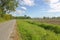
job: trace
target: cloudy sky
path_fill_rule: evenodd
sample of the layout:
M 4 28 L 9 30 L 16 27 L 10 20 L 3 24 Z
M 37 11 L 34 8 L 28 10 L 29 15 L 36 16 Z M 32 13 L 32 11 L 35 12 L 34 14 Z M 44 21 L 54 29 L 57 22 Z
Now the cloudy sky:
M 50 17 L 57 16 L 55 17 L 60 16 L 60 0 L 19 0 L 19 5 L 13 15 L 16 16 L 20 16 L 27 15 L 33 17 L 42 17 L 47 16 L 45 17 Z

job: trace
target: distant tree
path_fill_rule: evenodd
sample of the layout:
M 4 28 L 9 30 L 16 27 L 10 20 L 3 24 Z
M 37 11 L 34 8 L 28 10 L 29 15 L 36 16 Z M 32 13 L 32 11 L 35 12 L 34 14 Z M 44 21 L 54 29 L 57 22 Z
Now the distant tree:
M 31 19 L 31 17 L 29 16 L 25 19 Z
M 50 17 L 43 17 L 43 19 L 50 19 Z
M 52 19 L 56 19 L 56 17 L 52 17 Z
M 16 19 L 31 19 L 31 17 L 29 16 L 24 15 L 24 16 L 13 17 Z
M 27 18 L 27 15 L 24 15 L 24 18 Z
M 43 19 L 46 19 L 46 17 L 43 17 Z
M 57 19 L 60 19 L 60 17 L 57 17 Z

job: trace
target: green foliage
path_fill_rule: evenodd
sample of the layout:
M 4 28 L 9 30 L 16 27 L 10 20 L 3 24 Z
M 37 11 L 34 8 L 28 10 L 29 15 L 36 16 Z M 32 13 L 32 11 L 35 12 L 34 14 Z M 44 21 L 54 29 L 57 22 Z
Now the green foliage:
M 10 11 L 15 11 L 15 10 L 18 5 L 18 0 L 0 0 L 0 17 L 4 17 L 2 16 L 5 15 L 7 13 L 12 12 Z
M 53 31 L 44 29 L 44 27 L 39 26 L 37 26 L 42 23 L 37 22 L 33 22 L 28 20 L 17 20 L 17 24 L 19 33 L 21 34 L 22 40 L 60 40 L 59 36 L 60 38 L 60 34 L 57 34 L 54 32 Z M 50 29 L 53 27 L 55 28 L 56 26 L 50 26 L 51 28 Z M 49 24 L 44 25 L 46 24 L 43 25 L 46 26 L 48 25 L 49 27 Z M 39 24 L 37 25 L 35 24 Z M 49 29 L 48 27 L 47 29 Z M 28 21 L 29 21 L 29 22 L 28 23 Z
M 17 17 L 13 17 L 16 19 L 30 19 L 32 18 L 28 16 L 24 17 L 26 16 L 21 16 Z
M 56 34 L 60 34 L 60 26 L 56 25 L 49 24 L 45 23 L 35 22 L 31 21 L 27 21 L 28 23 L 36 25 L 45 29 L 48 30 L 55 32 Z
M 13 19 L 13 16 L 9 14 L 5 14 L 5 15 L 2 16 L 4 17 L 0 17 L 0 22 L 2 22 Z
M 2 17 L 6 20 L 9 20 L 13 18 L 12 15 L 8 14 L 6 14 Z
M 7 21 L 5 19 L 1 18 L 0 17 L 0 22 L 2 22 Z

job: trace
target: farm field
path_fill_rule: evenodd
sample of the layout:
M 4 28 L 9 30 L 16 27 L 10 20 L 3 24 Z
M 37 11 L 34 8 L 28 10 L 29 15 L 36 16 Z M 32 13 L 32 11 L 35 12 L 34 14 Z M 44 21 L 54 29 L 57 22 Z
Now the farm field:
M 33 22 L 34 21 L 42 23 L 47 23 L 51 24 L 60 25 L 60 19 L 36 19 L 34 20 L 33 18 Z
M 38 20 L 39 21 L 35 20 L 29 20 L 23 19 L 25 20 L 18 19 L 17 22 L 17 26 L 18 32 L 20 36 L 19 37 L 23 38 L 21 39 L 24 40 L 60 40 L 60 25 L 58 25 L 52 24 L 48 22 L 49 23 L 45 22 Z M 21 34 L 22 35 L 20 35 L 20 34 Z

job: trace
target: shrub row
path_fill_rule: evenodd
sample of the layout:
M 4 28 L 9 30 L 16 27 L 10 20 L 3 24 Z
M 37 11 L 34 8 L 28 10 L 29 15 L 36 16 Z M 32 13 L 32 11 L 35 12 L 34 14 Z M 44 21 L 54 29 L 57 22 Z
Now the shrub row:
M 60 34 L 60 26 L 56 25 L 49 24 L 45 23 L 35 22 L 31 21 L 27 21 L 28 23 L 36 25 L 45 29 L 48 30 L 55 32 L 56 34 Z

